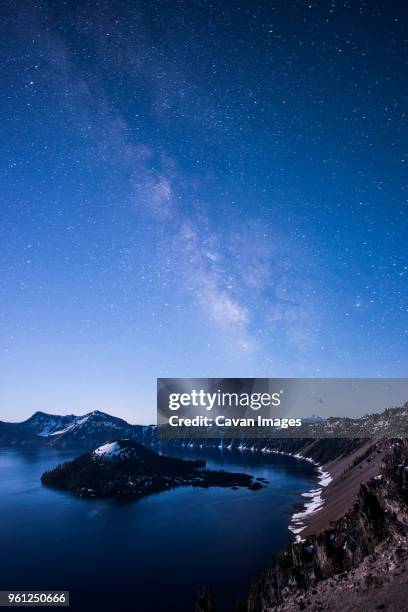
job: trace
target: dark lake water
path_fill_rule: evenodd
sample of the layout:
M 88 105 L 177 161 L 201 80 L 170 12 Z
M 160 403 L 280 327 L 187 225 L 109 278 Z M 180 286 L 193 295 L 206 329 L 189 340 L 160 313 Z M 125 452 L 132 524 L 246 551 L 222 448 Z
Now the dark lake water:
M 212 587 L 219 611 L 229 611 L 236 597 L 245 594 L 254 575 L 269 564 L 272 557 L 282 549 L 290 537 L 287 529 L 293 505 L 300 500 L 299 493 L 310 488 L 316 477 L 313 465 L 289 457 L 224 450 L 182 450 L 171 453 L 181 457 L 203 457 L 209 467 L 243 472 L 266 478 L 270 483 L 265 489 L 257 491 L 216 488 L 205 489 L 183 488 L 161 493 L 135 503 L 119 504 L 114 501 L 86 500 L 42 487 L 40 477 L 45 470 L 73 457 L 75 453 L 46 450 L 27 451 L 0 449 L 0 589 L 39 590 L 71 590 L 71 610 L 155 612 L 190 612 L 194 610 L 195 592 L 204 585 Z

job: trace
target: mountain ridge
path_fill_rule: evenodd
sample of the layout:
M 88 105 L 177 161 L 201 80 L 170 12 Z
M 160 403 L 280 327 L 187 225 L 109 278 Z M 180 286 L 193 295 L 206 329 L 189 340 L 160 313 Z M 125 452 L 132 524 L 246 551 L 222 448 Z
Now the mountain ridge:
M 130 438 L 140 442 L 151 443 L 155 435 L 155 426 L 132 425 L 119 417 L 113 416 L 98 410 L 94 410 L 84 415 L 55 415 L 37 411 L 30 417 L 24 421 L 15 423 L 0 421 L 0 446 L 51 446 L 59 448 L 67 448 L 90 449 L 112 438 Z
M 137 441 L 152 442 L 156 441 L 157 425 L 132 425 L 123 419 L 98 410 L 94 410 L 84 415 L 55 415 L 37 411 L 25 421 L 15 423 L 0 421 L 0 445 L 23 446 L 29 444 L 48 445 L 66 448 L 70 445 L 80 448 L 91 448 L 104 441 L 114 438 L 129 438 Z M 346 438 L 393 437 L 408 436 L 408 401 L 403 406 L 388 408 L 381 413 L 372 413 L 353 419 L 349 417 L 329 417 L 325 419 L 314 415 L 305 421 L 307 425 L 306 436 L 302 427 L 296 439 L 288 435 L 286 430 L 270 437 L 279 443 L 283 438 L 287 439 L 286 447 L 294 446 L 290 440 L 301 439 Z M 253 446 L 252 442 L 244 441 L 226 436 L 221 444 L 226 447 L 244 449 Z M 201 444 L 201 439 L 186 437 L 181 441 L 185 445 Z M 321 458 L 313 458 L 320 462 Z

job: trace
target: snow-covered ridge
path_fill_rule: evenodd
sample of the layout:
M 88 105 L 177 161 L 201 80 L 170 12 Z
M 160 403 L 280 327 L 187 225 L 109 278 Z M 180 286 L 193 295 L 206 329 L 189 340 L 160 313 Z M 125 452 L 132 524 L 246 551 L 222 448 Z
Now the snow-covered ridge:
M 70 416 L 62 416 L 48 415 L 44 413 L 36 413 L 29 421 L 29 425 L 30 429 L 34 430 L 36 435 L 43 437 L 58 436 L 68 433 L 73 433 L 85 425 L 91 427 L 101 429 L 101 428 L 118 429 L 129 424 L 124 422 L 119 424 L 116 422 L 120 419 L 113 418 L 108 415 L 98 411 L 93 411 L 82 416 L 68 415 Z
M 58 435 L 66 433 L 73 430 L 76 427 L 81 425 L 85 423 L 89 420 L 90 415 L 86 415 L 83 417 L 74 417 L 74 421 L 69 425 L 66 427 L 62 429 L 60 429 L 49 434 L 50 435 Z
M 58 435 L 66 433 L 71 431 L 85 424 L 94 420 L 96 415 L 100 416 L 101 412 L 100 414 L 96 411 L 80 417 L 75 417 L 74 422 L 65 428 L 54 432 L 49 435 Z M 108 418 L 102 419 L 98 418 L 98 427 L 107 427 L 117 429 L 120 427 L 114 422 Z
M 156 438 L 156 426 L 152 425 L 146 426 L 131 424 L 121 418 L 96 410 L 83 415 L 61 415 L 49 414 L 39 411 L 26 420 L 20 423 L 14 423 L 0 422 L 0 445 L 11 445 L 22 446 L 27 445 L 60 447 L 61 448 L 79 448 L 89 451 L 109 441 L 129 438 L 147 444 L 154 442 Z
M 42 427 L 41 431 L 37 432 L 36 436 L 37 435 L 42 437 L 46 437 L 50 435 L 54 435 L 54 434 L 53 430 L 57 427 L 61 427 L 61 421 L 59 420 L 51 420 Z
M 63 416 L 51 415 L 39 412 L 33 415 L 27 422 L 27 425 L 29 429 L 34 431 L 35 434 L 41 437 L 47 437 L 54 434 L 53 433 L 57 430 L 65 427 L 72 422 L 72 420 L 76 418 L 72 415 Z

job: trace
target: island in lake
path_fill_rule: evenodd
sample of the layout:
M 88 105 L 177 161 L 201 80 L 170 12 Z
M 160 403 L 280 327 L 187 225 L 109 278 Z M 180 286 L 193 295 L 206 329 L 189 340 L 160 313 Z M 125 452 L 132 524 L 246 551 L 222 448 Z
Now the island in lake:
M 205 461 L 200 460 L 192 461 L 162 455 L 132 440 L 119 440 L 104 444 L 95 450 L 84 454 L 73 460 L 62 464 L 42 474 L 42 483 L 47 486 L 69 491 L 88 498 L 116 498 L 133 500 L 140 499 L 148 495 L 181 486 L 190 486 L 207 488 L 211 486 L 229 487 L 233 488 L 244 487 L 254 490 L 262 488 L 265 483 L 264 479 L 255 479 L 250 475 L 205 469 Z

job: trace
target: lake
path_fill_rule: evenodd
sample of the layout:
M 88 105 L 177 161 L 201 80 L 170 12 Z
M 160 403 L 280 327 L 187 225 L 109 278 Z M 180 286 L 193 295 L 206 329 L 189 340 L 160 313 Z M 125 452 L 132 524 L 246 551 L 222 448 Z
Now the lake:
M 184 487 L 154 495 L 137 502 L 124 504 L 109 500 L 83 500 L 66 493 L 48 489 L 41 485 L 40 478 L 44 471 L 77 455 L 73 452 L 44 449 L 30 450 L 0 449 L 0 590 L 70 590 L 71 610 L 88 611 L 193 612 L 196 590 L 207 585 L 213 590 L 218 611 L 230 611 L 237 596 L 244 596 L 255 574 L 269 565 L 273 556 L 281 551 L 290 538 L 288 527 L 294 504 L 301 501 L 299 493 L 311 488 L 317 481 L 315 468 L 311 464 L 287 456 L 213 449 L 181 449 L 170 453 L 183 458 L 204 458 L 209 468 L 243 472 L 269 480 L 268 487 L 258 491 L 217 488 L 204 489 Z

